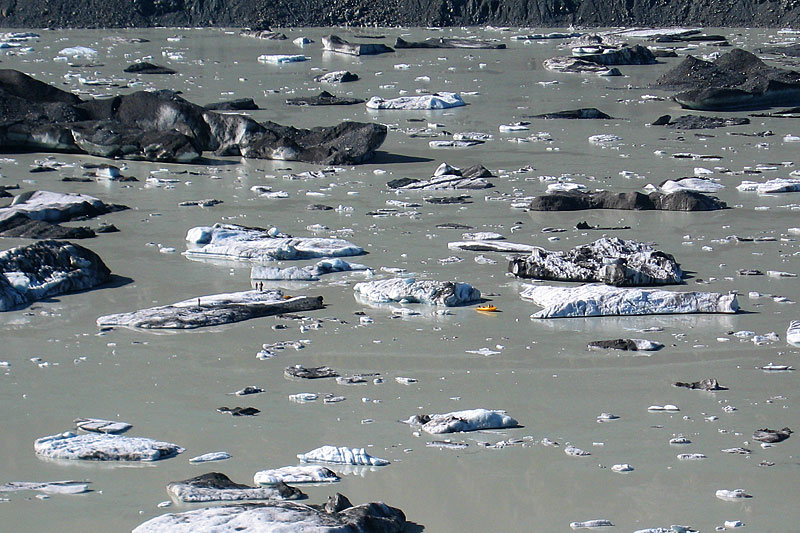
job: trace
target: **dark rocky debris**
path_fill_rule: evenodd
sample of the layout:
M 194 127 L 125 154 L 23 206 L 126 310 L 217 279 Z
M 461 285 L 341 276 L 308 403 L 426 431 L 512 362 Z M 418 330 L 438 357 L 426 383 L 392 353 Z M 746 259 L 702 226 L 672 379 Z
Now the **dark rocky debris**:
M 365 100 L 357 98 L 341 97 L 336 96 L 326 91 L 322 91 L 318 95 L 314 96 L 288 98 L 285 103 L 289 105 L 306 106 L 347 105 L 361 104 L 365 102 Z
M 728 388 L 720 385 L 715 378 L 706 378 L 699 381 L 690 383 L 686 382 L 676 382 L 672 385 L 676 387 L 688 388 L 689 389 L 696 390 L 713 391 L 728 390 Z
M 579 109 L 569 110 L 533 115 L 528 115 L 524 118 L 551 119 L 611 119 L 614 118 L 595 108 L 581 108 Z
M 422 41 L 407 41 L 399 37 L 395 41 L 395 48 L 400 49 L 412 49 L 416 48 L 429 49 L 452 48 L 487 49 L 505 49 L 507 44 L 492 40 L 445 38 L 429 38 Z
M 177 74 L 177 71 L 170 68 L 146 62 L 138 62 L 130 65 L 124 69 L 124 72 L 129 73 L 152 75 L 168 75 Z
M 688 191 L 680 191 L 669 194 L 653 192 L 648 195 L 639 192 L 617 193 L 606 191 L 588 193 L 568 191 L 569 192 L 557 192 L 535 197 L 529 205 L 529 209 L 535 211 L 571 211 L 593 209 L 650 210 L 681 211 L 708 211 L 728 208 L 727 204 L 715 197 Z
M 789 438 L 793 431 L 787 427 L 785 427 L 780 430 L 760 429 L 756 430 L 753 435 L 753 440 L 768 443 L 774 443 L 781 442 Z

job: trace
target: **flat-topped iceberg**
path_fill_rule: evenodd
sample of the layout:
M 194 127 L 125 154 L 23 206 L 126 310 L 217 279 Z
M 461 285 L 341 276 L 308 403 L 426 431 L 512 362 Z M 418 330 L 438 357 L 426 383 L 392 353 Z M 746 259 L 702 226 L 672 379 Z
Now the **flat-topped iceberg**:
M 281 468 L 264 470 L 254 473 L 254 483 L 261 485 L 274 485 L 280 483 L 312 483 L 335 482 L 340 479 L 333 471 L 323 466 L 307 464 L 308 465 L 286 466 Z
M 78 494 L 88 492 L 88 488 L 89 482 L 69 480 L 67 481 L 39 482 L 10 482 L 0 485 L 0 493 L 5 492 L 12 492 L 28 490 L 32 490 L 41 492 L 45 494 Z
M 181 513 L 170 513 L 151 519 L 135 528 L 132 533 L 195 533 L 201 531 L 219 533 L 263 533 L 272 532 L 317 533 L 352 532 L 399 533 L 404 530 L 406 521 L 402 511 L 379 502 L 353 506 L 341 493 L 329 498 L 326 505 L 309 505 L 288 501 L 230 505 L 197 509 Z
M 332 464 L 355 465 L 378 466 L 384 466 L 390 464 L 388 460 L 375 457 L 370 455 L 362 448 L 357 448 L 339 447 L 326 445 L 302 454 L 297 454 L 297 458 L 302 462 Z
M 740 307 L 735 293 L 728 294 L 701 292 L 674 292 L 657 289 L 621 288 L 600 284 L 589 284 L 576 287 L 528 286 L 520 293 L 522 299 L 531 301 L 544 308 L 530 316 L 534 318 L 591 317 L 598 316 L 704 313 L 736 313 Z
M 375 95 L 366 102 L 367 108 L 372 109 L 416 110 L 425 110 L 444 109 L 465 106 L 466 104 L 458 93 L 452 92 L 440 92 L 427 95 L 413 96 L 406 96 L 389 99 L 385 99 Z
M 650 184 L 644 188 L 650 190 L 657 190 L 665 194 L 669 194 L 680 191 L 686 191 L 704 193 L 714 193 L 726 187 L 724 185 L 715 181 L 706 178 L 692 177 L 685 177 L 674 180 L 666 180 L 660 183 L 657 187 Z
M 61 193 L 39 190 L 41 191 L 30 191 L 17 195 L 13 200 L 9 207 L 0 208 L 0 220 L 15 213 L 23 213 L 31 219 L 57 223 L 83 218 L 89 218 L 128 208 L 126 206 L 107 204 L 95 197 L 83 194 L 71 193 Z
M 365 55 L 375 55 L 383 53 L 394 52 L 392 48 L 380 43 L 351 43 L 335 35 L 322 36 L 323 50 L 326 51 L 358 56 Z
M 258 500 L 278 500 L 301 499 L 306 496 L 299 490 L 283 483 L 279 483 L 271 487 L 251 487 L 247 485 L 235 483 L 224 474 L 212 472 L 181 481 L 172 482 L 167 485 L 167 492 L 178 501 L 183 502 L 241 501 Z
M 444 306 L 455 306 L 464 305 L 479 300 L 481 296 L 480 291 L 468 284 L 461 282 L 426 280 L 417 280 L 413 278 L 390 278 L 392 279 L 379 280 L 357 283 L 354 287 L 355 293 L 367 301 L 374 303 L 400 302 L 405 303 L 420 303 Z
M 194 258 L 206 257 L 250 261 L 261 261 L 307 259 L 327 257 L 353 256 L 364 254 L 364 249 L 343 239 L 315 237 L 294 237 L 281 233 L 274 229 L 271 230 L 219 223 L 209 227 L 204 226 L 191 228 L 187 233 L 186 241 L 194 245 L 184 253 L 187 257 Z
M 531 245 L 506 241 L 480 239 L 478 240 L 457 241 L 448 243 L 448 248 L 452 250 L 469 251 L 490 251 L 495 252 L 528 253 L 538 248 L 538 247 Z
M 70 292 L 89 289 L 105 283 L 111 279 L 111 272 L 97 254 L 84 247 L 67 242 L 46 240 L 0 252 L 0 311 L 6 311 L 37 300 Z
M 743 181 L 740 185 L 736 187 L 738 191 L 747 192 L 755 191 L 760 194 L 771 194 L 791 192 L 796 192 L 800 191 L 800 179 L 792 178 L 775 178 L 763 183 L 759 183 L 751 181 Z
M 300 62 L 308 60 L 309 58 L 302 54 L 292 54 L 288 55 L 284 54 L 266 54 L 258 56 L 258 62 L 265 63 L 280 64 L 287 63 Z
M 566 251 L 549 251 L 535 246 L 529 255 L 515 257 L 509 261 L 508 271 L 518 277 L 560 281 L 599 282 L 616 286 L 629 286 L 671 284 L 681 283 L 683 273 L 672 255 L 655 249 L 649 244 L 612 237 L 605 237 L 585 245 L 581 245 Z
M 74 420 L 77 428 L 86 432 L 110 434 L 120 434 L 125 432 L 132 428 L 132 424 L 121 421 L 114 421 L 92 418 L 79 418 Z
M 323 308 L 322 297 L 297 296 L 286 299 L 280 290 L 259 291 L 253 290 L 233 293 L 226 293 L 196 297 L 168 305 L 149 308 L 131 312 L 102 316 L 97 319 L 97 326 L 119 326 L 152 329 L 188 329 L 226 324 L 271 315 L 319 309 Z
M 177 445 L 142 437 L 132 437 L 104 434 L 83 434 L 79 435 L 71 432 L 63 433 L 39 438 L 34 443 L 34 449 L 36 454 L 43 457 L 55 459 L 103 461 L 143 461 L 148 462 L 171 457 L 183 452 L 184 448 Z
M 480 408 L 453 412 L 443 414 L 415 415 L 405 422 L 418 427 L 430 434 L 437 434 L 474 431 L 488 429 L 497 429 L 519 427 L 518 422 L 503 411 L 497 410 L 489 410 Z
M 369 270 L 366 265 L 355 263 L 349 263 L 339 258 L 333 258 L 331 259 L 324 259 L 313 265 L 302 267 L 298 267 L 294 266 L 286 268 L 271 267 L 264 265 L 254 265 L 251 269 L 251 280 L 263 281 L 276 280 L 314 281 L 319 280 L 321 275 L 338 272 L 357 271 Z

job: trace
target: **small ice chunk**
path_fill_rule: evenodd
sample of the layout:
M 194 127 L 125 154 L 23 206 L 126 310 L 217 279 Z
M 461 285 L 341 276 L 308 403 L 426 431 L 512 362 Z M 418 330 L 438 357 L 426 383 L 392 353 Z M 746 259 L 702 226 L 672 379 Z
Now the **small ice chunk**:
M 409 385 L 413 383 L 417 383 L 418 381 L 417 379 L 409 377 L 395 377 L 395 381 L 398 383 L 405 385 Z
M 318 398 L 318 394 L 312 393 L 299 393 L 295 394 L 292 394 L 288 397 L 290 401 L 297 403 L 304 403 L 316 401 Z
M 621 473 L 633 471 L 634 469 L 630 464 L 624 463 L 622 464 L 616 464 L 611 467 L 611 470 L 614 472 Z
M 309 58 L 301 54 L 297 55 L 293 55 L 277 54 L 275 55 L 265 54 L 258 57 L 258 61 L 262 63 L 279 64 L 305 61 Z
M 701 460 L 706 458 L 705 454 L 699 453 L 689 453 L 685 454 L 680 454 L 676 456 L 680 460 Z
M 132 424 L 119 421 L 113 421 L 91 418 L 79 418 L 74 420 L 77 428 L 85 431 L 94 433 L 117 434 L 123 433 L 133 427 Z
M 572 456 L 588 456 L 592 454 L 584 450 L 571 445 L 568 445 L 564 450 L 565 454 Z
M 603 519 L 595 519 L 591 520 L 579 522 L 578 521 L 569 523 L 572 529 L 580 529 L 584 528 L 588 529 L 602 527 L 609 527 L 614 525 L 611 521 Z
M 672 404 L 667 404 L 662 406 L 658 405 L 652 405 L 648 407 L 648 411 L 655 412 L 677 412 L 681 410 L 678 407 Z
M 73 481 L 36 482 L 10 482 L 0 485 L 0 492 L 12 492 L 26 490 L 33 490 L 42 492 L 46 494 L 78 494 L 88 492 L 88 486 L 89 482 Z
M 369 455 L 363 448 L 357 448 L 339 447 L 326 445 L 302 454 L 298 454 L 297 458 L 302 462 L 334 464 L 381 466 L 388 465 L 389 461 Z
M 301 465 L 297 466 L 286 466 L 281 468 L 258 471 L 254 475 L 254 482 L 258 485 L 274 485 L 280 483 L 312 483 L 335 482 L 340 479 L 332 470 L 320 465 Z
M 721 489 L 716 491 L 715 494 L 716 497 L 722 500 L 729 501 L 737 501 L 743 499 L 752 498 L 752 495 L 746 493 L 744 489 L 738 488 L 740 489 Z
M 189 459 L 190 463 L 194 464 L 210 462 L 226 460 L 231 458 L 231 454 L 223 451 L 217 452 L 211 452 L 194 457 Z

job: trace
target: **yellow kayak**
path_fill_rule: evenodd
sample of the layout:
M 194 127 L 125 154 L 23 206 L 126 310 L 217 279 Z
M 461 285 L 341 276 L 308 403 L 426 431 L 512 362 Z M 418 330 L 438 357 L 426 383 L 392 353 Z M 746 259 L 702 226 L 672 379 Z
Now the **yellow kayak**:
M 497 312 L 498 310 L 496 306 L 492 305 L 483 305 L 485 306 L 480 306 L 476 308 L 475 307 L 476 311 L 489 312 Z

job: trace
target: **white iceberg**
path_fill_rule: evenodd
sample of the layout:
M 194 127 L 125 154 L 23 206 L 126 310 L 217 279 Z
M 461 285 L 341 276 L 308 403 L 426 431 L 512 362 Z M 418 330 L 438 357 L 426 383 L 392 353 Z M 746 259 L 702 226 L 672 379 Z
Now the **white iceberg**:
M 642 315 L 700 313 L 736 313 L 739 308 L 736 294 L 728 294 L 701 292 L 676 292 L 646 288 L 622 288 L 599 284 L 587 284 L 576 287 L 563 287 L 528 285 L 520 295 L 522 299 L 531 301 L 544 308 L 533 314 L 530 318 L 547 318 Z
M 262 63 L 279 64 L 287 63 L 300 62 L 308 60 L 309 58 L 301 54 L 297 55 L 287 55 L 277 54 L 273 55 L 267 54 L 258 56 L 258 61 Z
M 360 255 L 364 253 L 363 249 L 343 239 L 314 237 L 292 237 L 276 231 L 225 224 L 216 224 L 210 227 L 194 227 L 187 232 L 186 241 L 194 245 L 183 254 L 191 258 L 217 258 L 250 261 L 261 261 L 306 259 Z
M 262 470 L 254 474 L 254 483 L 261 485 L 273 485 L 281 482 L 289 484 L 298 483 L 312 483 L 335 482 L 340 479 L 332 470 L 320 465 L 301 465 L 297 466 L 288 466 L 276 469 Z
M 479 291 L 467 283 L 447 281 L 423 280 L 418 281 L 414 278 L 390 278 L 392 279 L 379 280 L 357 283 L 354 287 L 355 294 L 369 302 L 376 303 L 398 302 L 403 303 L 422 303 L 431 305 L 450 306 L 464 305 L 479 300 L 481 296 Z
M 251 270 L 251 280 L 288 280 L 315 281 L 320 279 L 320 276 L 328 273 L 369 270 L 367 266 L 356 263 L 349 263 L 339 258 L 334 258 L 330 259 L 323 259 L 315 264 L 304 267 L 295 267 L 281 268 L 262 265 L 254 265 Z
M 800 347 L 800 320 L 791 321 L 787 329 L 786 336 L 786 340 L 789 344 Z
M 35 453 L 40 456 L 55 459 L 109 461 L 153 461 L 171 457 L 183 452 L 184 448 L 173 444 L 142 437 L 131 437 L 103 434 L 84 434 L 80 435 L 70 432 L 63 433 L 39 438 L 34 443 Z
M 77 428 L 89 432 L 97 433 L 114 434 L 123 433 L 131 428 L 132 424 L 120 421 L 113 421 L 91 418 L 79 418 L 74 421 Z
M 382 466 L 390 464 L 387 460 L 371 456 L 362 448 L 357 448 L 339 447 L 326 445 L 302 454 L 298 454 L 297 457 L 301 462 L 314 463 L 353 465 Z
M 472 409 L 441 414 L 423 415 L 416 415 L 405 421 L 412 425 L 418 426 L 427 433 L 434 434 L 474 431 L 489 429 L 511 428 L 519 426 L 518 422 L 503 411 L 482 409 Z
M 227 452 L 222 451 L 218 452 L 211 452 L 200 455 L 189 459 L 189 463 L 196 464 L 226 460 L 231 458 L 231 454 Z
M 739 488 L 737 489 L 720 489 L 715 492 L 715 496 L 719 499 L 727 501 L 739 501 L 742 499 L 748 499 L 753 497 L 750 494 L 746 493 L 744 489 Z
M 47 191 L 30 191 L 16 196 L 12 201 L 9 207 L 0 208 L 0 219 L 5 219 L 16 213 L 22 213 L 32 219 L 56 223 L 81 218 L 86 218 L 108 213 L 123 207 L 106 204 L 101 200 L 88 195 L 73 193 L 62 193 Z
M 388 100 L 378 96 L 374 96 L 366 102 L 367 109 L 375 109 L 412 110 L 422 110 L 445 109 L 456 107 L 465 106 L 466 104 L 458 93 L 452 92 L 441 92 L 428 95 L 398 97 Z
M 82 46 L 77 46 L 71 47 L 64 48 L 59 51 L 59 55 L 68 57 L 77 58 L 94 59 L 98 54 L 97 50 L 88 47 Z
M 735 188 L 742 192 L 756 192 L 760 194 L 772 194 L 779 193 L 796 192 L 800 191 L 800 179 L 790 178 L 775 178 L 763 183 L 759 183 L 745 180 Z
M 644 188 L 649 191 L 658 190 L 664 194 L 668 194 L 679 191 L 685 191 L 707 193 L 714 193 L 726 187 L 724 185 L 710 179 L 695 177 L 686 177 L 675 180 L 666 180 L 657 187 L 650 184 Z

